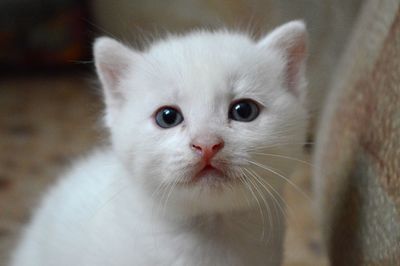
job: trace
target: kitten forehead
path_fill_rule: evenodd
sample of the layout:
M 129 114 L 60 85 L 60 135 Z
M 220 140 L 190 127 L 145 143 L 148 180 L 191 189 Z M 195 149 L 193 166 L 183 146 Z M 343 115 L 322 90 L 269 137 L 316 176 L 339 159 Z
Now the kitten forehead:
M 246 36 L 238 34 L 231 34 L 227 32 L 195 32 L 185 36 L 172 36 L 166 40 L 155 44 L 149 49 L 148 57 L 157 63 L 159 67 L 163 67 L 163 70 L 168 70 L 182 76 L 188 76 L 189 78 L 202 79 L 213 73 L 227 75 L 228 70 L 232 72 L 251 51 L 255 44 Z
M 212 51 L 216 49 L 229 52 L 234 49 L 241 49 L 244 47 L 253 47 L 254 42 L 248 35 L 237 32 L 232 32 L 225 30 L 211 32 L 209 31 L 194 31 L 184 35 L 170 35 L 165 39 L 155 43 L 149 48 L 150 53 L 157 53 L 159 52 L 164 53 L 167 51 L 174 53 L 175 50 L 179 53 L 189 52 Z
M 260 95 L 258 86 L 250 86 L 246 87 L 242 86 L 243 80 L 246 80 L 254 82 L 261 66 L 265 70 L 275 68 L 267 65 L 273 55 L 268 56 L 265 52 L 258 49 L 255 42 L 245 34 L 222 31 L 211 32 L 199 31 L 183 36 L 171 36 L 167 39 L 154 44 L 145 55 L 150 65 L 152 75 L 157 74 L 154 78 L 163 82 L 166 87 L 164 91 L 170 95 L 183 96 L 188 93 L 193 97 L 200 97 L 204 99 L 213 95 L 221 96 L 221 94 L 228 95 L 232 97 L 248 94 L 247 97 Z M 269 75 L 263 71 L 264 79 Z M 276 68 L 280 64 L 274 63 Z

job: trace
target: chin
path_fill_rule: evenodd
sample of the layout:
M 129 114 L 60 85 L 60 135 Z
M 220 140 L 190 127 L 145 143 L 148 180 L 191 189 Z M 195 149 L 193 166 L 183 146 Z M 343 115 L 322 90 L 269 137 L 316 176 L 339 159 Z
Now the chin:
M 178 212 L 187 213 L 191 215 L 196 215 L 218 213 L 225 213 L 235 211 L 242 211 L 250 208 L 253 204 L 251 195 L 248 195 L 248 191 L 238 179 L 234 179 L 224 176 L 209 173 L 196 180 L 182 183 L 177 186 L 173 192 L 172 201 L 174 206 Z

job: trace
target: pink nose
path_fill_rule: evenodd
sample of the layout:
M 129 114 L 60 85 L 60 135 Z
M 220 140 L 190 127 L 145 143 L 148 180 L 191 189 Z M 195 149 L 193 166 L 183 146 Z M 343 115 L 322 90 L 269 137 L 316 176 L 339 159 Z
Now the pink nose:
M 208 143 L 204 141 L 198 140 L 196 142 L 196 140 L 191 143 L 191 147 L 193 150 L 204 158 L 204 160 L 208 162 L 212 157 L 224 147 L 224 143 L 222 139 L 216 139 L 213 141 Z

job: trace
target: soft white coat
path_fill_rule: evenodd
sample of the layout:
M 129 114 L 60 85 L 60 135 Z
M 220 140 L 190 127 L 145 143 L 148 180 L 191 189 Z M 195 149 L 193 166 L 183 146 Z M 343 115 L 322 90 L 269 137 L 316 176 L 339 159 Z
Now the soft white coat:
M 109 38 L 98 38 L 93 46 L 97 72 L 103 87 L 106 108 L 105 123 L 110 132 L 111 145 L 95 152 L 87 158 L 79 162 L 48 192 L 27 228 L 11 262 L 11 266 L 73 266 L 194 265 L 220 266 L 249 265 L 280 265 L 282 258 L 282 244 L 284 233 L 284 223 L 281 190 L 296 163 L 293 159 L 301 156 L 306 131 L 307 113 L 304 107 L 305 84 L 306 32 L 303 22 L 295 21 L 281 26 L 256 42 L 245 34 L 226 31 L 197 31 L 181 36 L 172 35 L 152 44 L 146 51 L 137 51 Z M 211 176 L 194 184 L 188 182 L 198 170 L 199 157 L 190 145 L 195 138 L 206 142 L 217 137 L 224 141 L 224 147 L 211 159 L 227 176 L 223 179 Z M 260 108 L 258 117 L 250 122 L 233 121 L 228 116 L 232 103 L 240 99 L 252 99 Z M 182 123 L 172 128 L 160 128 L 155 122 L 155 113 L 161 106 L 172 106 L 180 110 L 184 119 Z

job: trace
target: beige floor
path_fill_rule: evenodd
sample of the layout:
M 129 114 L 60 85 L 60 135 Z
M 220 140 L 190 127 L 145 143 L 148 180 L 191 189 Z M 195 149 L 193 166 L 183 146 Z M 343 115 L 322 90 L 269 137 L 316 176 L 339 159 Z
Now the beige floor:
M 0 80 L 0 265 L 6 265 L 7 258 L 16 242 L 19 233 L 24 224 L 28 221 L 33 208 L 46 188 L 52 183 L 62 170 L 66 168 L 74 158 L 87 152 L 97 143 L 101 142 L 105 135 L 99 128 L 99 115 L 101 111 L 101 103 L 98 91 L 89 85 L 94 83 L 88 78 L 70 74 L 25 78 L 12 78 Z M 305 265 L 325 265 L 320 244 L 319 235 L 311 214 L 311 200 L 307 199 L 294 189 L 286 189 L 286 201 L 291 210 L 288 220 L 289 228 L 286 244 L 286 265 L 296 266 Z M 306 193 L 310 194 L 309 170 L 306 166 L 296 173 L 292 180 Z

